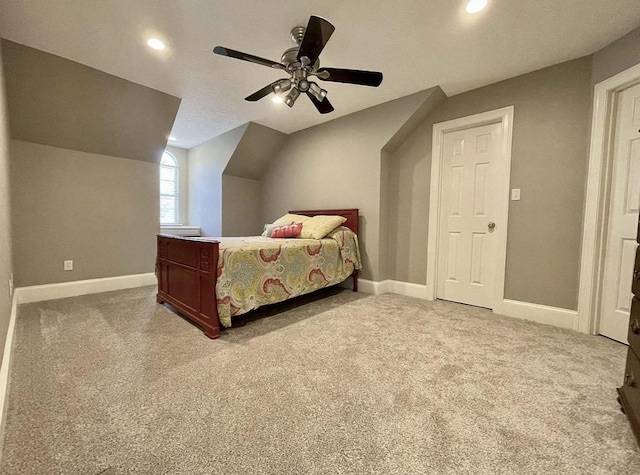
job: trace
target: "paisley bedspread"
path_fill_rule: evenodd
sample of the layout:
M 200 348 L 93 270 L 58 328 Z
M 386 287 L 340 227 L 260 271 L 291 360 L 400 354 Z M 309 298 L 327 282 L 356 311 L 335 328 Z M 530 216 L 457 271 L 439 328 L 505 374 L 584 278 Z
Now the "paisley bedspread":
M 226 327 L 231 326 L 231 318 L 264 305 L 279 302 L 342 282 L 350 276 L 355 269 L 361 269 L 361 262 L 356 235 L 346 227 L 339 227 L 322 240 L 306 239 L 275 239 L 263 237 L 215 238 L 219 241 L 218 275 L 216 289 L 218 311 L 221 324 Z

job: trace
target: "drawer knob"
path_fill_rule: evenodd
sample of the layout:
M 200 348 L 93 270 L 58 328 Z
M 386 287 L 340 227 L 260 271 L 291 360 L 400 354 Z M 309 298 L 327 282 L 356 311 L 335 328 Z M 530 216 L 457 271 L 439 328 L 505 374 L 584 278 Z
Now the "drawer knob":
M 631 387 L 635 386 L 635 380 L 634 376 L 632 372 L 628 373 L 626 373 L 624 379 L 624 384 Z
M 636 268 L 635 270 L 634 268 L 633 276 L 635 280 L 640 280 L 640 269 Z
M 631 322 L 630 326 L 632 333 L 636 334 L 640 334 L 640 324 L 637 319 L 635 319 Z

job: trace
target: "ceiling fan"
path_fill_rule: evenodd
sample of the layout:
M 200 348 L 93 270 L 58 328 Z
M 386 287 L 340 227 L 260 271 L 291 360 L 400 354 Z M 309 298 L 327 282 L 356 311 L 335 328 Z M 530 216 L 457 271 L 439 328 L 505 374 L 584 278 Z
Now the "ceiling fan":
M 262 65 L 287 72 L 291 77 L 275 81 L 245 98 L 248 101 L 257 101 L 271 93 L 281 98 L 289 107 L 293 106 L 299 95 L 305 92 L 321 115 L 332 112 L 334 108 L 326 97 L 327 91 L 323 89 L 316 83 L 309 79 L 314 76 L 321 80 L 346 83 L 376 87 L 381 84 L 383 77 L 381 72 L 334 68 L 320 68 L 319 56 L 336 28 L 331 23 L 320 17 L 311 15 L 307 27 L 300 26 L 294 27 L 291 31 L 291 38 L 297 45 L 288 49 L 282 54 L 280 63 L 220 46 L 216 46 L 212 51 L 217 54 Z

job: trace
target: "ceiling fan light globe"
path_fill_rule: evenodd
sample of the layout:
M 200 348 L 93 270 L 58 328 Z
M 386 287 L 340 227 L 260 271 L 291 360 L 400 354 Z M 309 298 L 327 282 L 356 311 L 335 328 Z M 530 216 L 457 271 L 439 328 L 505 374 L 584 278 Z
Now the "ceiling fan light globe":
M 284 100 L 285 104 L 290 107 L 292 107 L 299 96 L 300 92 L 297 88 L 293 88 L 287 95 Z
M 327 94 L 327 91 L 319 87 L 316 83 L 312 82 L 310 82 L 309 92 L 319 101 L 323 101 Z
M 469 1 L 466 6 L 465 9 L 469 14 L 474 14 L 479 12 L 483 10 L 487 5 L 488 1 L 486 0 L 469 0 Z
M 282 80 L 274 84 L 272 88 L 274 93 L 274 94 L 279 95 L 283 94 L 291 88 L 292 84 L 291 80 L 287 79 L 282 79 Z
M 298 81 L 297 88 L 302 92 L 306 92 L 309 90 L 310 86 L 310 82 L 305 79 L 301 79 Z

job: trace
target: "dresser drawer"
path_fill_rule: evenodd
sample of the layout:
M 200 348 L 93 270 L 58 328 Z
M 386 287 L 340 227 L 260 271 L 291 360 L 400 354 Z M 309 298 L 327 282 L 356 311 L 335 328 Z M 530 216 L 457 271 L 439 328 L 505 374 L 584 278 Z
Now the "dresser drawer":
M 633 274 L 632 291 L 635 296 L 640 298 L 640 247 L 637 247 Z
M 630 420 L 636 422 L 636 429 L 640 416 L 640 363 L 635 355 L 632 351 L 628 351 L 627 360 L 624 377 L 623 384 L 618 390 L 622 400 L 625 411 Z
M 630 347 L 635 353 L 636 357 L 640 357 L 640 300 L 634 296 L 632 302 L 629 323 L 628 340 Z

